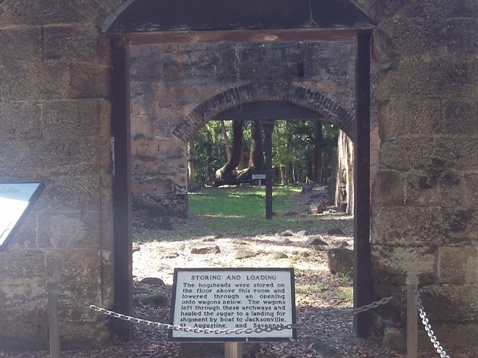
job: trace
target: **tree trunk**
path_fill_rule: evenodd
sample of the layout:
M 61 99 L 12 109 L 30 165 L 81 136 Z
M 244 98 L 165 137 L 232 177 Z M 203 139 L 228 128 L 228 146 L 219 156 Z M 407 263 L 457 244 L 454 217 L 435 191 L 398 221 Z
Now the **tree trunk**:
M 188 186 L 189 190 L 194 190 L 196 186 L 195 181 L 195 167 L 194 163 L 195 159 L 195 150 L 194 143 L 190 141 L 189 140 L 187 149 L 188 171 Z
M 227 162 L 231 161 L 231 147 L 228 135 L 227 134 L 227 130 L 224 121 L 220 121 L 221 125 L 222 135 L 223 133 L 223 138 L 225 146 L 225 150 L 226 154 Z
M 225 165 L 216 171 L 216 180 L 215 185 L 230 184 L 237 184 L 237 182 L 234 171 L 238 165 L 241 157 L 242 144 L 243 140 L 243 122 L 239 120 L 234 120 L 232 124 L 233 129 L 232 140 L 233 141 L 232 148 L 231 159 L 227 161 Z
M 249 167 L 254 171 L 258 173 L 264 172 L 265 168 L 264 156 L 263 139 L 261 121 L 253 121 L 251 127 L 251 147 L 250 152 Z
M 239 162 L 236 169 L 239 171 L 243 170 L 244 168 L 244 142 L 241 143 L 240 153 L 240 157 Z
M 313 165 L 314 171 L 312 180 L 316 183 L 322 183 L 322 152 L 323 130 L 323 122 L 317 121 L 315 125 L 315 136 L 314 140 L 313 161 L 314 161 Z

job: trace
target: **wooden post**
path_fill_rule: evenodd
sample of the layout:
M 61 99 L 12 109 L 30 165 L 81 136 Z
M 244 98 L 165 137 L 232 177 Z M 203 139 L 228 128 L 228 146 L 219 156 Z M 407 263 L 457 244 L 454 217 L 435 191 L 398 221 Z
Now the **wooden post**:
M 355 110 L 356 139 L 354 145 L 355 152 L 354 175 L 354 250 L 355 254 L 354 261 L 354 307 L 357 308 L 371 303 L 371 262 L 370 229 L 370 105 L 370 49 L 371 33 L 367 30 L 357 32 L 356 45 L 357 49 L 356 53 Z M 369 310 L 354 315 L 354 327 L 357 337 L 365 337 L 369 335 L 371 318 Z
M 273 120 L 269 121 L 263 121 L 262 125 L 264 133 L 264 138 L 266 173 L 265 186 L 266 184 L 266 219 L 272 219 L 273 215 L 272 204 L 272 186 L 273 182 L 272 159 L 272 135 L 274 127 L 274 121 Z
M 225 358 L 242 358 L 242 347 L 241 342 L 226 342 L 225 345 Z
M 58 283 L 47 283 L 48 301 L 48 306 L 49 328 L 49 334 L 50 356 L 52 358 L 60 358 L 60 354 L 61 350 L 60 345 L 60 338 L 58 320 L 59 322 L 58 303 L 59 294 L 58 291 Z
M 407 292 L 407 358 L 417 358 L 418 354 L 418 314 L 417 303 L 415 298 L 415 294 L 417 290 L 419 281 L 417 276 L 412 274 L 408 274 L 406 278 Z
M 112 42 L 112 126 L 114 137 L 113 210 L 114 218 L 114 248 L 115 294 L 114 311 L 131 316 L 133 309 L 132 250 L 132 208 L 131 185 L 131 152 L 130 132 L 129 64 L 129 45 L 127 41 L 115 38 Z M 117 336 L 123 339 L 128 340 L 132 338 L 132 323 L 118 319 L 112 319 L 112 329 Z

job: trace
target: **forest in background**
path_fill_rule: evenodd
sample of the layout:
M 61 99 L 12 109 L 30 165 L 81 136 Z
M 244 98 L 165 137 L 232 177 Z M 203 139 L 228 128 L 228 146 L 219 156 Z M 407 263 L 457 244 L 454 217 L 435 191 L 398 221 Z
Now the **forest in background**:
M 188 160 L 189 186 L 192 190 L 201 186 L 235 184 L 246 183 L 252 181 L 252 174 L 265 172 L 264 163 L 263 133 L 260 121 L 211 120 L 200 130 L 188 146 Z M 332 124 L 311 120 L 300 120 L 295 121 L 277 120 L 274 124 L 274 129 L 272 137 L 272 158 L 274 175 L 273 184 L 284 185 L 300 183 L 313 183 L 322 184 L 326 183 L 331 175 L 337 144 L 338 128 Z

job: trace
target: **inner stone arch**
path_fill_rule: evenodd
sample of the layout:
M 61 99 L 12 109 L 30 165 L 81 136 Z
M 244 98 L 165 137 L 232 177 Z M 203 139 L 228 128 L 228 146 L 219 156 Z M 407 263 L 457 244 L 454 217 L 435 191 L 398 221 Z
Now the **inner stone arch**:
M 188 143 L 207 122 L 229 112 L 255 105 L 288 108 L 299 117 L 306 116 L 336 125 L 351 139 L 355 138 L 354 90 L 355 68 L 355 44 L 351 42 L 288 42 L 266 43 L 237 42 L 229 43 L 136 44 L 132 44 L 130 50 L 130 82 L 132 189 L 133 207 L 145 208 L 155 216 L 175 216 L 184 217 L 188 215 Z M 270 119 L 286 119 L 279 116 Z
M 173 136 L 184 142 L 191 140 L 199 129 L 205 125 L 210 119 L 226 119 L 316 119 L 321 118 L 325 121 L 337 125 L 353 141 L 355 137 L 354 123 L 355 115 L 347 110 L 338 103 L 318 91 L 304 87 L 280 83 L 255 83 L 229 89 L 216 95 L 195 107 L 187 116 L 183 117 L 172 131 Z M 242 106 L 258 105 L 259 103 L 264 111 L 270 111 L 275 106 L 282 106 L 287 113 L 288 118 L 281 117 L 277 108 L 271 114 L 274 118 L 240 118 L 248 115 L 240 112 Z M 293 118 L 295 112 L 298 117 Z

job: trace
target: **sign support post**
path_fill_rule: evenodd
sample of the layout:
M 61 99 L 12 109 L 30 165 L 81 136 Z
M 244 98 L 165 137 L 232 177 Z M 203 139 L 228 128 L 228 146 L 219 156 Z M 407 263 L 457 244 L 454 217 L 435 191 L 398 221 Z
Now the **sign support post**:
M 225 358 L 242 358 L 242 346 L 240 342 L 225 342 Z
M 272 186 L 273 182 L 272 161 L 272 135 L 274 127 L 274 120 L 268 121 L 263 121 L 262 126 L 263 126 L 264 136 L 266 175 L 265 181 L 266 189 L 266 219 L 273 219 L 272 200 Z

